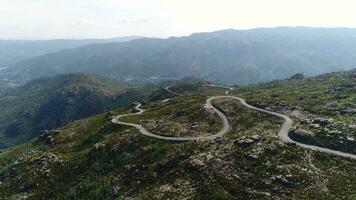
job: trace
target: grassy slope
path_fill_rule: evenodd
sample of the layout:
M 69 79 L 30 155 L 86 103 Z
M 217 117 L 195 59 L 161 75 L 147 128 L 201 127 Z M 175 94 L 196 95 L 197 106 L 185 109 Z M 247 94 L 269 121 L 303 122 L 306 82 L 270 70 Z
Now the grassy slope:
M 347 114 L 341 112 L 348 108 L 356 108 L 356 70 L 353 71 L 332 73 L 310 78 L 306 78 L 301 80 L 292 80 L 276 81 L 262 85 L 255 85 L 238 89 L 234 93 L 239 96 L 246 98 L 249 103 L 264 107 L 273 105 L 277 106 L 273 110 L 287 113 L 294 110 L 302 113 L 302 116 L 293 116 L 298 126 L 315 134 L 315 137 L 307 139 L 309 143 L 348 152 L 356 153 L 356 142 L 351 139 L 356 137 L 356 129 L 354 128 L 356 121 L 356 115 L 351 113 Z M 314 128 L 309 125 L 314 119 L 320 117 L 334 120 L 334 122 L 318 128 Z
M 74 122 L 64 127 L 52 145 L 44 145 L 37 141 L 15 148 L 8 152 L 0 154 L 0 189 L 3 198 L 16 199 L 26 195 L 29 199 L 53 198 L 64 199 L 126 199 L 130 197 L 137 199 L 295 199 L 345 199 L 354 197 L 356 189 L 356 162 L 303 149 L 291 144 L 283 144 L 274 135 L 277 131 L 280 120 L 258 112 L 252 111 L 240 106 L 238 102 L 231 100 L 213 102 L 226 112 L 233 126 L 233 131 L 222 140 L 199 142 L 167 142 L 148 138 L 139 134 L 135 129 L 111 124 L 105 114 Z M 240 140 L 253 139 L 252 143 L 246 146 L 241 145 Z M 130 110 L 118 110 L 117 113 L 125 113 Z M 194 95 L 189 98 L 200 98 Z M 257 139 L 251 135 L 258 135 Z
M 203 106 L 207 98 L 205 95 L 189 95 L 187 96 L 179 97 L 166 102 L 158 101 L 145 106 L 147 110 L 143 115 L 127 117 L 122 120 L 125 121 L 141 124 L 149 130 L 149 131 L 159 135 L 172 136 L 189 137 L 213 134 L 219 131 L 222 125 L 218 116 L 204 110 Z

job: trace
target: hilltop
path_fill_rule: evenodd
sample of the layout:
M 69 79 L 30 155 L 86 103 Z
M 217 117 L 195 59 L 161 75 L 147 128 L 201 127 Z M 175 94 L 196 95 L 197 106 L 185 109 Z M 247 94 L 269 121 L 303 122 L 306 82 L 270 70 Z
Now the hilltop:
M 135 128 L 111 123 L 111 119 L 119 114 L 135 112 L 132 105 L 73 122 L 61 128 L 58 133 L 46 134 L 32 141 L 0 154 L 0 188 L 2 197 L 17 199 L 25 197 L 30 199 L 213 199 L 355 199 L 356 183 L 356 161 L 354 160 L 303 148 L 291 143 L 284 143 L 276 135 L 283 120 L 273 116 L 246 108 L 235 99 L 217 99 L 212 103 L 225 113 L 232 127 L 231 131 L 222 138 L 204 141 L 175 142 L 159 140 L 142 135 Z M 330 117 L 336 122 L 318 127 L 331 129 L 335 124 L 353 125 L 354 115 L 342 111 L 346 107 L 354 104 L 354 71 L 328 74 L 309 78 L 294 75 L 292 79 L 245 87 L 235 87 L 231 94 L 245 97 L 251 104 L 291 116 L 298 123 L 292 128 L 304 127 L 302 120 Z M 126 117 L 120 120 L 141 124 L 158 135 L 179 136 L 212 135 L 221 127 L 221 123 L 215 115 L 204 110 L 204 102 L 208 96 L 223 95 L 227 89 L 211 88 L 197 82 L 189 84 L 176 84 L 169 89 L 176 91 L 185 91 L 183 96 L 166 96 L 161 89 L 151 95 L 151 100 L 141 101 L 146 111 L 142 115 Z M 340 99 L 332 112 L 327 104 L 336 99 Z M 321 142 L 315 130 L 315 140 Z M 343 137 L 343 133 L 335 132 L 334 134 Z M 309 118 L 299 118 L 305 115 Z M 318 99 L 319 104 L 313 99 Z
M 53 77 L 40 78 L 29 82 L 24 85 L 6 90 L 0 93 L 0 149 L 20 143 L 37 136 L 41 130 L 52 129 L 58 128 L 72 121 L 100 113 L 122 106 L 127 106 L 133 101 L 140 98 L 139 92 L 132 90 L 135 88 L 125 85 L 100 77 L 81 74 L 66 74 Z
M 356 114 L 356 69 L 350 71 L 330 73 L 308 78 L 301 78 L 295 79 L 295 77 L 281 81 L 274 81 L 266 84 L 254 85 L 238 89 L 235 94 L 246 98 L 248 102 L 259 107 L 287 114 L 293 117 L 296 123 L 296 128 L 291 134 L 292 138 L 305 143 L 320 146 L 352 153 L 356 155 Z

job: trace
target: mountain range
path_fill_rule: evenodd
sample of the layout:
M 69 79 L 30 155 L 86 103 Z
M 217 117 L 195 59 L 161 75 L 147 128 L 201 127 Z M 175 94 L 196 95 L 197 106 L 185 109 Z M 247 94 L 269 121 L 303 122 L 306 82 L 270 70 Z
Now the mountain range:
M 193 76 L 214 82 L 229 84 L 248 84 L 286 78 L 296 73 L 302 73 L 306 75 L 314 75 L 327 72 L 352 69 L 356 66 L 356 29 L 344 28 L 318 28 L 296 27 L 281 27 L 277 28 L 262 28 L 247 30 L 226 30 L 207 33 L 198 33 L 185 37 L 173 37 L 166 39 L 145 38 L 119 43 L 93 44 L 51 53 L 17 62 L 11 69 L 3 70 L 1 77 L 21 83 L 34 78 L 53 75 L 65 72 L 81 72 L 102 75 L 117 80 L 138 83 L 169 79 L 177 79 L 187 76 Z
M 0 40 L 0 70 L 4 67 L 8 67 L 14 64 L 19 61 L 30 58 L 65 49 L 73 48 L 85 45 L 97 43 L 123 42 L 141 38 L 137 36 L 128 36 L 126 37 L 120 37 L 109 39 L 67 39 L 45 40 Z

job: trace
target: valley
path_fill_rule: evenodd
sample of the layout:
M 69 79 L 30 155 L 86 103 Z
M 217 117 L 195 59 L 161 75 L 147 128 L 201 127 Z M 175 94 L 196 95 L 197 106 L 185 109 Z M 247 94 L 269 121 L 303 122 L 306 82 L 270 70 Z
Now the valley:
M 100 0 L 78 1 L 0 0 L 0 200 L 356 200 L 356 52 L 355 1 L 319 0 L 312 1 L 254 0 L 185 1 L 179 0 Z
M 136 91 L 137 87 L 120 84 L 100 77 L 81 74 L 68 74 L 57 76 L 37 79 L 18 87 L 0 90 L 0 149 L 4 149 L 27 141 L 37 136 L 43 130 L 58 128 L 72 121 L 88 117 L 118 107 L 128 105 L 134 100 L 142 98 L 141 93 Z

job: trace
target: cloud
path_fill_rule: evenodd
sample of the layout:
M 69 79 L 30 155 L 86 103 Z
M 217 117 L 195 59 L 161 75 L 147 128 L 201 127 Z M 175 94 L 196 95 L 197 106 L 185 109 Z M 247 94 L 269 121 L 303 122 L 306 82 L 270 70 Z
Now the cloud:
M 354 9 L 356 5 L 355 0 L 270 0 L 266 1 L 258 0 L 185 0 L 80 0 L 0 0 L 0 38 L 24 38 L 37 39 L 60 38 L 113 37 L 127 35 L 139 35 L 165 37 L 173 35 L 185 35 L 195 32 L 210 31 L 229 28 L 244 29 L 257 27 L 286 26 L 323 26 L 327 27 L 340 26 L 356 27 L 356 13 Z

